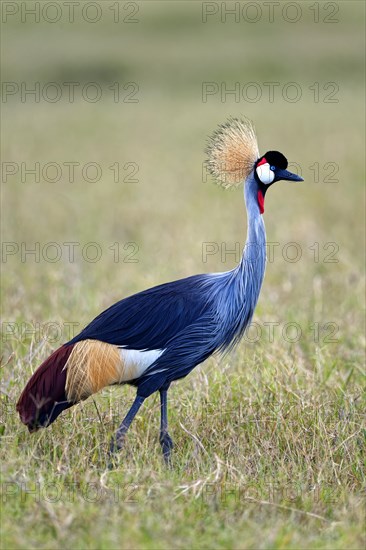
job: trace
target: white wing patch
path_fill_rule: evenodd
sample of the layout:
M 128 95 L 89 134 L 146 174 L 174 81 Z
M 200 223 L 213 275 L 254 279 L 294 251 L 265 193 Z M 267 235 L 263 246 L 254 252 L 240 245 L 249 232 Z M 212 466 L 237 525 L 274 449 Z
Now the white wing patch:
M 273 182 L 275 177 L 275 176 L 274 172 L 270 169 L 270 167 L 269 163 L 265 163 L 260 165 L 256 168 L 256 171 L 259 179 L 263 184 L 267 185 Z
M 120 382 L 130 381 L 138 378 L 143 375 L 143 374 L 153 362 L 160 357 L 165 350 L 153 350 L 143 351 L 120 348 L 121 363 L 121 373 Z

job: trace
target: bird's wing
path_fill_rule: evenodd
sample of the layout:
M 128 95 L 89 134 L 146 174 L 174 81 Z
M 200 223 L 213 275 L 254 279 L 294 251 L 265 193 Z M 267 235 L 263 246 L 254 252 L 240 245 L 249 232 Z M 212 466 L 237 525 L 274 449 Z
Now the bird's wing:
M 183 329 L 174 337 L 169 341 L 164 351 L 141 375 L 138 380 L 138 395 L 146 397 L 159 389 L 164 385 L 180 378 L 186 377 L 194 367 L 204 361 L 219 348 L 218 341 L 217 321 L 212 314 L 203 314 L 199 319 Z
M 68 343 L 72 344 L 87 339 L 94 339 L 130 349 L 143 350 L 164 349 L 170 341 L 189 326 L 197 321 L 209 308 L 209 294 L 206 287 L 207 275 L 198 275 L 157 286 L 126 298 L 113 305 L 98 316 Z

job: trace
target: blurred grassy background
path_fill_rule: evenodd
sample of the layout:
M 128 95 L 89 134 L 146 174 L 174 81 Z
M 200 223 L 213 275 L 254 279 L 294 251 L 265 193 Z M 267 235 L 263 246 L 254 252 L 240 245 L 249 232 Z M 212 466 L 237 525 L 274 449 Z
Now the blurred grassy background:
M 53 103 L 16 94 L 2 97 L 2 160 L 19 166 L 19 172 L 2 183 L 2 241 L 30 248 L 55 241 L 62 250 L 61 260 L 54 263 L 18 253 L 4 259 L 2 314 L 4 324 L 2 381 L 4 461 L 3 480 L 39 483 L 64 479 L 100 480 L 101 466 L 94 449 L 106 449 L 107 435 L 117 425 L 132 398 L 133 389 L 112 389 L 96 400 L 103 414 L 103 431 L 92 401 L 68 413 L 47 431 L 30 439 L 12 410 L 26 379 L 56 344 L 21 329 L 48 322 L 84 324 L 117 299 L 155 284 L 199 272 L 228 270 L 236 264 L 234 255 L 201 257 L 206 242 L 244 245 L 246 222 L 241 190 L 228 193 L 206 180 L 203 170 L 205 139 L 227 116 L 244 114 L 255 122 L 261 152 L 276 148 L 301 166 L 304 184 L 278 183 L 267 196 L 265 218 L 268 241 L 278 242 L 273 263 L 269 263 L 255 319 L 264 330 L 257 345 L 245 343 L 219 366 L 213 358 L 173 389 L 171 413 L 176 450 L 176 469 L 170 474 L 162 469 L 157 443 L 157 400 L 148 403 L 131 431 L 131 455 L 116 473 L 118 483 L 139 483 L 143 488 L 138 510 L 107 495 L 101 509 L 79 497 L 72 505 L 63 498 L 55 504 L 7 497 L 3 539 L 6 548 L 33 547 L 56 548 L 71 541 L 74 548 L 246 547 L 289 548 L 301 543 L 307 547 L 360 547 L 363 533 L 359 496 L 363 483 L 359 434 L 363 417 L 361 401 L 364 349 L 364 6 L 363 2 L 299 3 L 302 15 L 297 23 L 286 22 L 280 4 L 271 23 L 265 6 L 257 23 L 228 16 L 222 23 L 220 11 L 202 22 L 202 2 L 155 2 L 119 3 L 121 22 L 113 23 L 112 2 L 100 2 L 101 20 L 93 24 L 86 21 L 75 7 L 75 23 L 70 23 L 61 1 L 62 18 L 54 24 L 28 16 L 21 20 L 21 9 L 2 24 L 2 78 L 5 83 L 25 83 L 28 88 L 53 82 L 62 88 L 62 99 Z M 269 479 L 277 483 L 306 479 L 330 487 L 336 497 L 331 505 L 304 499 L 290 505 L 301 512 L 261 504 L 197 500 L 196 483 L 209 480 L 216 488 L 229 481 L 239 488 L 252 479 L 260 488 Z M 263 94 L 257 102 L 218 93 L 202 100 L 204 81 L 242 90 L 248 82 L 255 82 Z M 58 182 L 35 181 L 30 174 L 21 182 L 21 162 L 29 169 L 36 164 L 59 163 L 63 174 Z M 282 403 L 292 421 L 273 433 L 266 423 L 268 397 Z M 254 411 L 262 428 L 241 446 L 233 443 L 251 431 L 238 417 L 238 403 Z M 111 164 L 137 164 L 136 183 L 114 182 Z M 89 162 L 99 163 L 103 175 L 95 184 L 82 179 L 81 166 Z M 286 322 L 296 322 L 302 329 L 301 339 L 293 345 L 280 336 Z M 86 262 L 80 252 L 83 244 L 97 242 L 103 255 L 97 263 Z M 81 97 L 80 88 L 94 81 L 103 92 L 100 100 L 92 104 Z M 297 263 L 286 262 L 281 253 L 287 242 L 298 242 L 303 254 Z M 281 90 L 293 81 L 303 94 L 298 102 L 285 101 Z M 123 99 L 135 89 L 137 102 L 115 101 L 111 86 L 118 81 Z M 274 343 L 270 343 L 263 322 L 280 322 Z M 131 250 L 122 247 L 131 242 L 138 246 L 137 263 L 123 261 Z M 69 102 L 64 82 L 77 82 L 74 102 Z M 195 441 L 178 426 L 181 421 L 209 452 L 205 455 Z M 327 342 L 328 323 L 336 323 L 336 342 Z M 70 263 L 66 242 L 81 243 Z M 79 162 L 71 183 L 64 163 Z M 303 449 L 297 435 L 312 432 L 313 438 Z M 183 500 L 172 500 L 182 485 L 191 487 Z M 277 82 L 273 103 L 269 100 L 267 82 Z M 320 323 L 320 340 L 314 343 L 312 323 Z M 226 409 L 229 403 L 235 415 L 215 415 L 212 411 Z M 121 254 L 117 263 L 110 247 L 118 241 Z M 159 490 L 159 502 L 149 500 L 151 490 Z M 319 182 L 314 179 L 314 163 L 320 163 Z M 336 165 L 335 183 L 325 181 Z M 314 83 L 319 83 L 319 101 L 314 101 Z M 314 243 L 319 243 L 319 261 L 314 261 Z M 313 5 L 319 9 L 319 23 L 314 23 Z M 336 264 L 324 261 L 334 249 Z M 327 411 L 316 431 L 319 410 Z M 325 518 L 324 522 L 306 514 L 314 512 Z M 19 323 L 9 335 L 9 321 Z M 69 339 L 66 329 L 57 344 Z M 201 422 L 204 409 L 212 412 Z M 131 171 L 122 169 L 120 181 Z M 129 15 L 138 22 L 121 21 Z M 324 23 L 326 16 L 339 22 Z M 127 519 L 121 526 L 119 513 Z

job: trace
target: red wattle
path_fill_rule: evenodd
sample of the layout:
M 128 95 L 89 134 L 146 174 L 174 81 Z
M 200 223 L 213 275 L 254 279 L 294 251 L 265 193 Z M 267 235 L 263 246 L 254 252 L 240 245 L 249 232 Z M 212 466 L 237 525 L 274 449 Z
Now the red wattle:
M 267 163 L 267 161 L 264 156 L 257 164 L 257 166 L 259 166 Z
M 261 215 L 262 214 L 264 213 L 264 197 L 261 191 L 259 189 L 258 192 L 257 196 L 258 200 L 258 203 Z

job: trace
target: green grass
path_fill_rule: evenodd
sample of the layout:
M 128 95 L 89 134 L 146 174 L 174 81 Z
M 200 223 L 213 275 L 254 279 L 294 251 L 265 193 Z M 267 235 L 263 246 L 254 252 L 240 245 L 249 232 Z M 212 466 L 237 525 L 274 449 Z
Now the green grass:
M 360 549 L 365 545 L 364 265 L 364 110 L 362 81 L 363 5 L 359 2 L 340 2 L 339 24 L 312 24 L 310 11 L 297 23 L 201 23 L 201 3 L 140 3 L 140 24 L 116 26 L 103 19 L 99 24 L 3 24 L 3 81 L 100 83 L 105 94 L 101 102 L 21 102 L 17 96 L 2 104 L 2 161 L 27 164 L 99 162 L 103 175 L 97 183 L 84 182 L 79 168 L 72 184 L 64 167 L 58 183 L 21 181 L 20 172 L 2 184 L 2 239 L 20 247 L 3 265 L 1 404 L 1 548 L 101 548 L 150 549 L 163 548 Z M 235 266 L 235 255 L 224 253 L 244 244 L 246 220 L 241 191 L 227 192 L 201 179 L 206 136 L 228 116 L 242 113 L 255 120 L 261 152 L 276 148 L 302 167 L 304 184 L 277 183 L 267 195 L 265 218 L 268 242 L 275 243 L 273 262 L 269 262 L 252 329 L 232 355 L 207 361 L 170 389 L 169 428 L 175 444 L 172 469 L 164 468 L 158 442 L 159 396 L 148 398 L 133 424 L 115 470 L 106 470 L 108 442 L 135 397 L 132 387 L 110 388 L 63 414 L 50 428 L 30 436 L 13 409 L 27 378 L 49 353 L 82 327 L 100 311 L 122 297 L 161 282 L 201 272 L 222 271 Z M 257 104 L 215 96 L 202 103 L 202 82 L 234 83 L 262 82 L 299 83 L 304 96 L 298 103 L 285 102 L 280 94 L 272 104 L 264 96 Z M 108 84 L 138 82 L 138 103 L 114 103 Z M 114 182 L 111 164 L 136 162 L 138 183 Z M 338 84 L 337 103 L 313 102 L 313 82 Z M 102 256 L 95 264 L 83 258 L 82 249 L 89 242 L 98 242 Z M 55 264 L 43 258 L 51 241 L 57 243 L 62 256 Z M 302 256 L 294 263 L 285 260 L 286 245 L 296 241 Z M 40 259 L 21 255 L 22 242 L 29 249 L 39 243 Z M 217 243 L 219 252 L 203 260 L 205 243 Z M 137 243 L 136 263 L 128 261 L 126 243 Z M 331 162 L 339 169 L 332 184 L 325 181 Z M 66 243 L 75 242 L 75 260 L 71 262 Z M 320 163 L 320 182 L 314 181 L 314 163 Z M 296 340 L 287 323 L 302 331 Z M 114 258 L 117 242 L 121 257 Z

